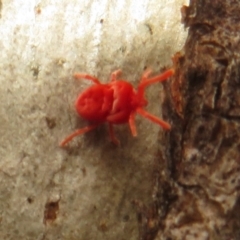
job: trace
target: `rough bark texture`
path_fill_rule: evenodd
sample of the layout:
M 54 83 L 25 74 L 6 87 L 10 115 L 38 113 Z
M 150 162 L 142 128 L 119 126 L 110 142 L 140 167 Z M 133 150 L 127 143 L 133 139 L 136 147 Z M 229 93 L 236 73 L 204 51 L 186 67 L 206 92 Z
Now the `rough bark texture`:
M 183 23 L 190 29 L 187 40 L 182 52 L 175 55 L 175 76 L 167 90 L 169 100 L 165 105 L 165 118 L 169 118 L 173 128 L 170 134 L 165 133 L 159 138 L 166 144 L 160 150 L 159 170 L 153 204 L 150 208 L 145 209 L 139 205 L 140 239 L 145 240 L 156 239 L 160 240 L 191 239 L 197 239 L 236 240 L 240 239 L 240 153 L 240 52 L 240 1 L 232 0 L 191 0 L 189 7 L 182 7 Z

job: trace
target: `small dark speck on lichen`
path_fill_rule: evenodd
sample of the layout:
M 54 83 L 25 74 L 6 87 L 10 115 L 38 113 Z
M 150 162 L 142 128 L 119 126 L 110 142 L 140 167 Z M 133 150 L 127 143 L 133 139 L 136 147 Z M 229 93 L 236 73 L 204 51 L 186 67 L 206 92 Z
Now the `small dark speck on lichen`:
M 105 232 L 109 229 L 108 228 L 107 224 L 105 220 L 102 220 L 99 224 L 98 229 L 103 232 Z
M 35 6 L 34 11 L 35 9 L 35 14 L 39 15 L 40 13 L 41 15 L 41 9 L 40 5 L 36 5 L 38 6 Z
M 86 168 L 84 167 L 82 168 L 81 168 L 83 176 L 85 177 L 86 175 Z
M 59 210 L 59 201 L 55 201 L 57 202 L 48 202 L 45 204 L 44 219 L 43 221 L 45 225 L 46 224 L 49 222 L 53 222 L 57 217 L 57 214 Z
M 130 218 L 129 215 L 124 215 L 123 218 L 124 223 L 125 222 L 129 221 Z
M 32 71 L 34 77 L 38 77 L 39 71 L 39 67 L 38 66 L 36 67 L 31 67 L 31 71 Z
M 148 30 L 151 35 L 153 34 L 153 30 L 151 25 L 149 23 L 145 23 L 145 27 L 146 26 Z
M 122 46 L 118 49 L 123 53 L 125 53 L 127 48 L 125 47 L 127 46 Z
M 56 125 L 56 119 L 54 118 L 46 117 L 45 120 L 47 125 L 49 129 L 53 129 Z
M 33 198 L 29 197 L 28 196 L 27 201 L 29 204 L 33 203 L 34 199 L 33 201 Z

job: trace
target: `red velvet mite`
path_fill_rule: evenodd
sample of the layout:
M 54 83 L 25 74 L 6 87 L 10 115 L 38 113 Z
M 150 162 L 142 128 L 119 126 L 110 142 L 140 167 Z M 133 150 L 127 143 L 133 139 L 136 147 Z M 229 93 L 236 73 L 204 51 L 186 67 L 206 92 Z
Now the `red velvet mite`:
M 83 134 L 92 130 L 101 124 L 107 122 L 109 126 L 109 131 L 112 142 L 118 145 L 120 143 L 114 134 L 113 127 L 114 124 L 120 124 L 129 123 L 132 135 L 137 137 L 137 133 L 135 123 L 135 117 L 137 113 L 162 127 L 167 130 L 171 128 L 170 124 L 151 114 L 144 110 L 148 103 L 144 96 L 145 90 L 146 87 L 157 82 L 161 82 L 166 80 L 174 74 L 174 69 L 169 69 L 163 73 L 154 77 L 150 78 L 149 77 L 151 70 L 146 70 L 143 74 L 139 85 L 136 91 L 130 82 L 123 80 L 117 80 L 117 77 L 121 74 L 121 70 L 114 71 L 111 75 L 110 82 L 106 84 L 100 83 L 98 79 L 90 75 L 82 73 L 73 74 L 76 79 L 86 79 L 92 81 L 94 84 L 79 95 L 75 103 L 76 110 L 79 115 L 90 122 L 91 124 L 83 128 L 77 130 L 64 139 L 60 144 L 61 148 L 69 142 L 76 136 Z

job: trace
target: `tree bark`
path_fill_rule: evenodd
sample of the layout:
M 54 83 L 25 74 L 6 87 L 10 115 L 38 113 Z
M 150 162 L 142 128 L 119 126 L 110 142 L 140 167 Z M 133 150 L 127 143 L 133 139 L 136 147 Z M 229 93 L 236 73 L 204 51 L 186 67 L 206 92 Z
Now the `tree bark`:
M 160 150 L 160 158 L 156 180 L 153 203 L 149 208 L 144 208 L 139 204 L 140 239 L 145 240 L 203 239 L 232 240 L 240 240 L 240 120 L 240 1 L 234 0 L 191 0 L 189 7 L 184 6 L 182 10 L 183 22 L 189 30 L 188 37 L 183 50 L 174 56 L 175 75 L 169 85 L 165 86 L 167 96 L 164 106 L 164 119 L 170 119 L 172 127 L 171 133 L 163 133 L 160 137 L 162 146 Z

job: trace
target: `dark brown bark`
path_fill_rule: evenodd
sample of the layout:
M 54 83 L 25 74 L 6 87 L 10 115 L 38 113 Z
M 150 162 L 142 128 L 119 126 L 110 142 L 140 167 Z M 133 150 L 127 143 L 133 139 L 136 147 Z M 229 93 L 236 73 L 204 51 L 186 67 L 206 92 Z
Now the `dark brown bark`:
M 165 119 L 169 118 L 173 127 L 171 133 L 164 133 L 161 137 L 161 158 L 158 164 L 159 171 L 157 179 L 157 183 L 153 205 L 147 209 L 139 208 L 140 235 L 142 240 L 159 239 L 170 240 L 181 239 L 199 239 L 236 240 L 240 239 L 240 1 L 234 0 L 192 0 L 189 7 L 183 7 L 182 11 L 184 24 L 189 30 L 187 41 L 182 51 L 175 56 L 175 75 L 170 84 L 166 89 L 168 101 L 164 105 Z

